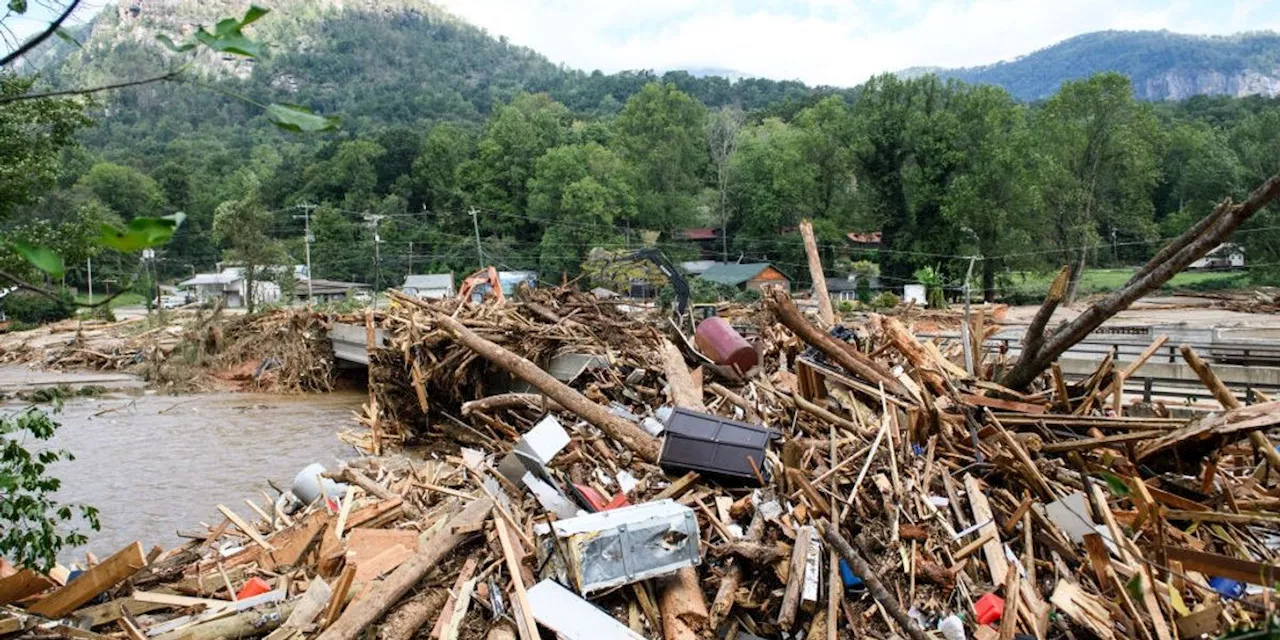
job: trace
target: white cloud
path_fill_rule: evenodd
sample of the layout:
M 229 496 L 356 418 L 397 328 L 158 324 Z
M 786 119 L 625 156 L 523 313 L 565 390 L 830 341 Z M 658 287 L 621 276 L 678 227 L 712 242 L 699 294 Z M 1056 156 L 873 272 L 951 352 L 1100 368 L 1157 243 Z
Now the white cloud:
M 1105 29 L 1164 29 L 1192 33 L 1223 33 L 1280 27 L 1280 13 L 1259 0 L 1180 0 L 1142 5 L 1114 0 L 1077 0 L 1070 2 L 1027 0 L 876 0 L 868 3 L 845 0 L 810 0 L 737 2 L 718 0 L 692 3 L 674 0 L 443 0 L 443 4 L 458 16 L 573 67 L 610 72 L 626 69 L 708 67 L 725 68 L 778 79 L 800 79 L 810 83 L 854 85 L 874 74 L 916 66 L 973 66 L 1013 58 L 1081 33 Z

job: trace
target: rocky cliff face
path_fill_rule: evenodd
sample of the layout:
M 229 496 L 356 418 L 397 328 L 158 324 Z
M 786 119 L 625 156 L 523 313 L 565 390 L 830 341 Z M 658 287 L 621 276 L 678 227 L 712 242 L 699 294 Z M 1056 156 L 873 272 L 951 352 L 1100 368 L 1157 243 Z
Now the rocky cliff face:
M 1273 97 L 1280 95 L 1280 68 L 1263 73 L 1252 69 L 1234 73 L 1225 73 L 1211 70 L 1201 71 L 1169 71 L 1150 78 L 1134 89 L 1140 98 L 1150 100 L 1181 100 L 1197 95 L 1230 95 L 1238 97 L 1253 95 Z

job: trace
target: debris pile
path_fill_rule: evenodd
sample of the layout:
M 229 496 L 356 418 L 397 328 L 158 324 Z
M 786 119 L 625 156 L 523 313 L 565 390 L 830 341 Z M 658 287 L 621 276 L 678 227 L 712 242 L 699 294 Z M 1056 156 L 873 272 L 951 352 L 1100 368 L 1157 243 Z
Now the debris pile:
M 1274 630 L 1279 609 L 1271 589 L 1280 578 L 1280 456 L 1266 433 L 1280 423 L 1280 402 L 1242 406 L 1189 348 L 1183 353 L 1225 409 L 1192 418 L 1173 418 L 1159 406 L 1136 410 L 1123 395 L 1123 381 L 1138 365 L 1106 359 L 1084 380 L 1067 380 L 1052 366 L 1022 390 L 992 382 L 1013 364 L 981 350 L 982 322 L 971 324 L 973 374 L 962 364 L 964 344 L 922 342 L 900 319 L 876 316 L 857 326 L 818 326 L 779 291 L 748 316 L 759 364 L 747 371 L 709 361 L 672 328 L 631 318 L 581 293 L 534 291 L 501 305 L 418 300 L 395 294 L 392 309 L 366 316 L 372 363 L 365 443 L 402 439 L 422 445 L 421 461 L 378 457 L 323 477 L 315 468 L 300 474 L 290 497 L 251 504 L 257 522 L 220 506 L 225 518 L 178 549 L 144 554 L 136 544 L 60 587 L 55 577 L 21 571 L 0 581 L 0 629 L 46 635 L 202 638 L 256 636 L 350 640 L 376 629 L 380 638 L 536 639 L 547 631 L 567 640 L 737 638 L 1136 638 L 1159 640 L 1218 636 L 1231 630 Z
M 249 316 L 226 316 L 216 306 L 212 311 L 197 309 L 167 310 L 162 314 L 112 322 L 93 320 L 66 320 L 29 330 L 0 334 L 0 364 L 19 363 L 54 369 L 81 369 L 135 373 L 156 386 L 176 391 L 196 390 L 233 384 L 237 388 L 286 392 L 324 392 L 334 388 L 334 357 L 327 333 L 331 317 L 304 310 L 276 310 Z

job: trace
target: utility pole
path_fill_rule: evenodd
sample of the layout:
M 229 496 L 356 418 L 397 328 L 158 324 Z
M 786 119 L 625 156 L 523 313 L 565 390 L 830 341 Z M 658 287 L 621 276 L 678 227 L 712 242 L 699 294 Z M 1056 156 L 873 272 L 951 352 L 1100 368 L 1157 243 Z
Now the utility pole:
M 976 258 L 975 256 L 970 256 L 963 287 L 964 303 L 964 322 L 962 328 L 962 337 L 965 368 L 968 374 L 973 375 L 975 368 L 975 355 L 973 351 L 973 342 L 971 334 L 972 328 L 970 317 L 971 308 L 970 299 L 970 283 Z
M 87 258 L 88 280 L 88 292 L 90 304 L 94 303 L 93 296 L 93 283 L 92 260 L 91 256 Z
M 407 271 L 409 275 L 413 275 L 413 241 L 409 241 L 408 246 L 409 244 L 408 260 Z
M 310 213 L 315 206 L 308 203 L 304 203 L 296 206 L 304 212 L 301 216 L 296 215 L 292 216 L 295 220 L 300 217 L 304 219 L 305 237 L 304 241 L 307 272 L 307 291 L 308 293 L 307 304 L 308 309 L 312 308 L 313 301 L 313 297 L 311 257 L 311 246 L 314 241 L 314 237 L 310 229 L 309 223 L 310 219 Z
M 378 297 L 381 291 L 381 274 L 380 245 L 381 243 L 379 225 L 380 221 L 386 216 L 378 214 L 365 214 L 364 219 L 370 223 L 373 229 L 374 235 L 375 265 L 375 285 L 372 305 L 374 309 L 377 309 Z
M 473 220 L 473 225 L 475 234 L 476 246 L 479 263 L 479 268 L 483 269 L 485 266 L 485 260 L 481 243 L 478 222 L 478 212 L 473 206 L 469 212 Z

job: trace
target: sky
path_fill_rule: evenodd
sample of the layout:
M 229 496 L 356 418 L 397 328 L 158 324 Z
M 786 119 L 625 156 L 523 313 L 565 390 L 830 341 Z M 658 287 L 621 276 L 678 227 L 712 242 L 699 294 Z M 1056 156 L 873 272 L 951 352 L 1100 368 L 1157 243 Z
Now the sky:
M 855 86 L 876 73 L 918 66 L 956 67 L 988 64 L 1021 56 L 1079 34 L 1101 30 L 1167 30 L 1184 33 L 1219 34 L 1280 29 L 1280 2 L 1265 0 L 645 0 L 437 0 L 452 13 L 571 67 L 609 73 L 629 69 L 724 69 L 776 79 L 797 79 L 812 84 Z

